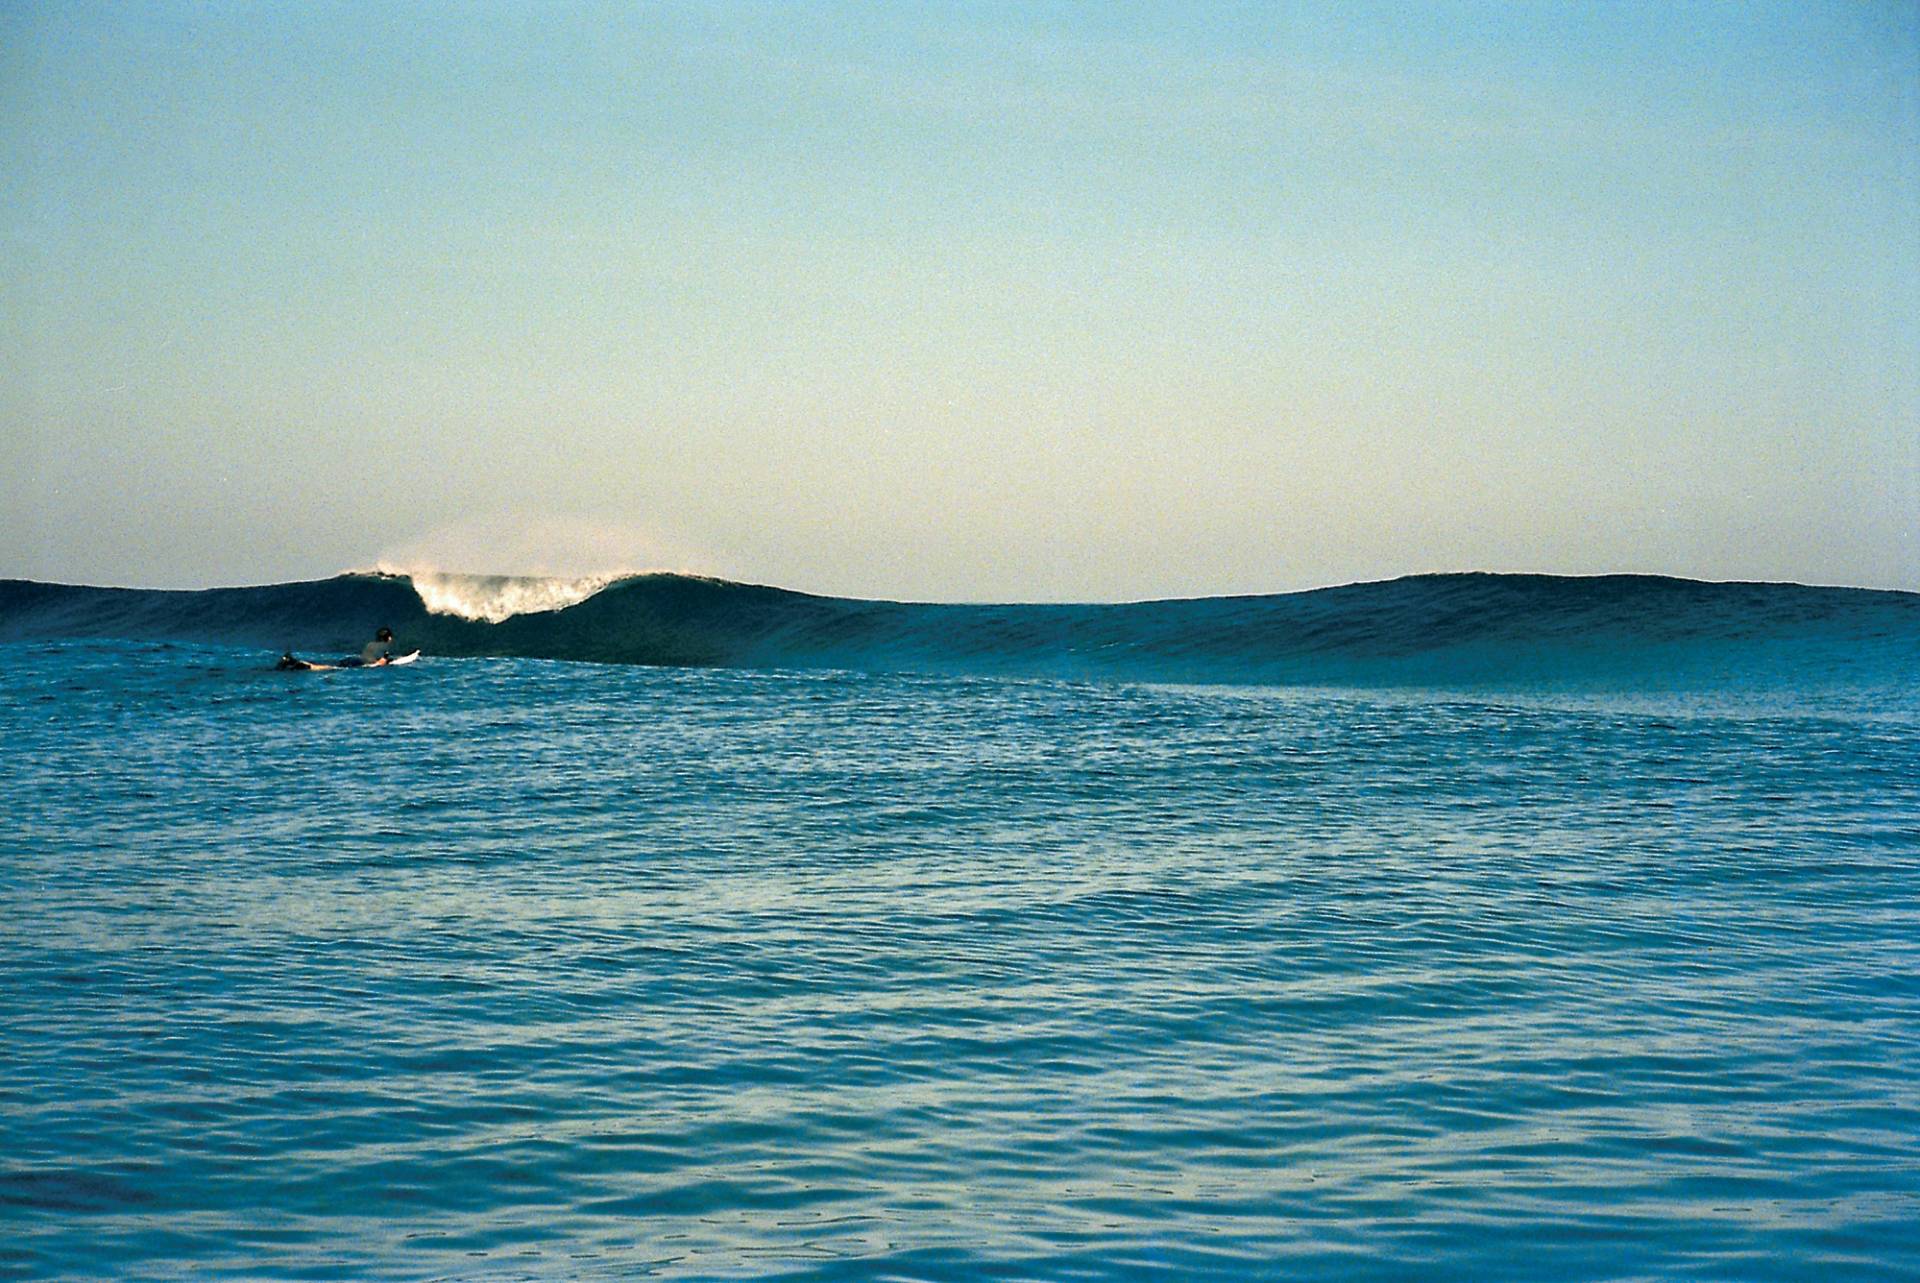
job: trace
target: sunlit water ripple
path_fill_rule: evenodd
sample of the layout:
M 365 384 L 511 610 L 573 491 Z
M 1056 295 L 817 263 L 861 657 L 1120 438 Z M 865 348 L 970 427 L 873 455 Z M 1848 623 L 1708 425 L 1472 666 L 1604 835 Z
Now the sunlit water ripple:
M 1920 714 L 1907 703 L 1164 687 L 438 660 L 391 672 L 275 675 L 254 655 L 211 647 L 4 646 L 0 851 L 0 1272 L 21 1277 L 478 1278 L 1920 1278 Z

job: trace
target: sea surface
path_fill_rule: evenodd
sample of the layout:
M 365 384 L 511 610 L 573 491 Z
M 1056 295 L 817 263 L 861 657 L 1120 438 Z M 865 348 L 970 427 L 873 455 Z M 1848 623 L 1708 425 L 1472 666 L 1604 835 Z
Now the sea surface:
M 407 669 L 274 673 L 274 653 L 235 644 L 54 638 L 0 643 L 0 1278 L 35 1279 L 1920 1279 L 1920 696 L 1903 667 L 1836 682 L 1507 681 L 1258 685 L 838 669 L 660 667 L 429 654 Z

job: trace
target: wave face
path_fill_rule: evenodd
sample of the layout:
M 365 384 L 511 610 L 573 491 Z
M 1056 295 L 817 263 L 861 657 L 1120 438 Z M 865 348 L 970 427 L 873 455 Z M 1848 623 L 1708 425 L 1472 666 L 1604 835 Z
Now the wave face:
M 0 641 L 108 638 L 202 642 L 323 656 L 353 652 L 382 624 L 431 655 L 519 657 L 636 664 L 767 667 L 1248 684 L 1575 684 L 1685 686 L 1740 684 L 1911 686 L 1920 674 L 1920 594 L 1785 584 L 1715 583 L 1647 576 L 1432 575 L 1289 594 L 1091 605 L 943 605 L 845 599 L 680 575 L 643 575 L 611 582 L 518 580 L 507 577 L 354 574 L 321 581 L 199 591 L 117 589 L 0 580 Z

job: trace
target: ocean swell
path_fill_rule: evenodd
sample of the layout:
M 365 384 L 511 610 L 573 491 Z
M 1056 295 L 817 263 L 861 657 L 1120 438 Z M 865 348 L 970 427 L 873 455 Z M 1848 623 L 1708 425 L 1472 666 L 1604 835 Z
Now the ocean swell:
M 1920 672 L 1920 594 L 1785 584 L 1726 584 L 1643 576 L 1432 575 L 1289 594 L 1110 604 L 945 605 L 844 599 L 681 575 L 653 574 L 616 579 L 537 580 L 500 576 L 354 574 L 315 582 L 189 592 L 98 588 L 0 580 L 0 641 L 100 638 L 188 640 L 318 654 L 350 653 L 383 624 L 430 655 L 523 657 L 592 662 L 860 670 L 1184 682 L 1315 684 L 1577 684 L 1610 686 L 1911 685 Z

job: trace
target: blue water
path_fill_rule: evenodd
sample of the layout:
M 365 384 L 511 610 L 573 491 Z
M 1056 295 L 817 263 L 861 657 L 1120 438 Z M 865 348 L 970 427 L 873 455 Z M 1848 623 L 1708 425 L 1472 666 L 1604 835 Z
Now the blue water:
M 260 651 L 220 646 L 15 641 L 0 650 L 0 1274 L 21 1278 L 1730 1279 L 1920 1278 L 1920 700 L 1899 675 L 1849 691 L 1186 686 L 880 673 L 681 669 L 433 656 L 406 670 L 278 675 Z

